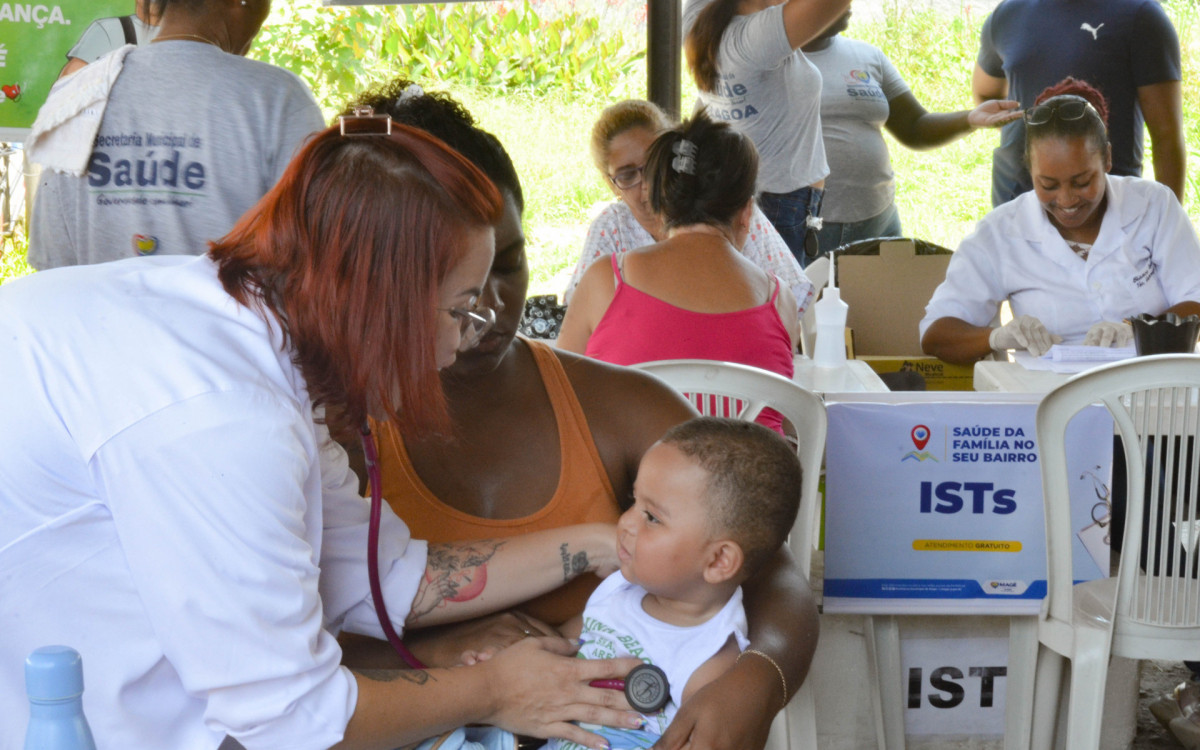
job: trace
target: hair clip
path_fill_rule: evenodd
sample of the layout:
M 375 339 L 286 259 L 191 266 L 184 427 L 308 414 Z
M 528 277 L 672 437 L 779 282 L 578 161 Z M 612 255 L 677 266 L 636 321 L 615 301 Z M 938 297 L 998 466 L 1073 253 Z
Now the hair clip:
M 423 88 L 418 83 L 410 83 L 395 100 L 398 107 L 413 99 L 419 98 L 425 95 Z
M 376 115 L 372 107 L 368 106 L 355 106 L 352 115 L 344 115 L 338 117 L 341 135 L 346 136 L 390 135 L 392 131 L 392 118 L 386 114 Z
M 692 175 L 694 175 L 696 166 L 695 159 L 698 150 L 695 144 L 687 139 L 681 139 L 672 145 L 672 152 L 676 155 L 671 164 L 672 168 L 677 172 Z

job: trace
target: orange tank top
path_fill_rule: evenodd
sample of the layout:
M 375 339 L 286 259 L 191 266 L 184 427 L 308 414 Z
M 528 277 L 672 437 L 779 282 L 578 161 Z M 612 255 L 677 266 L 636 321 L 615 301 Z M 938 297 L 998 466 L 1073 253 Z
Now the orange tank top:
M 379 437 L 379 452 L 382 476 L 382 494 L 396 513 L 410 528 L 413 538 L 442 542 L 508 537 L 530 532 L 588 522 L 615 522 L 621 514 L 609 478 L 590 433 L 585 417 L 560 361 L 550 347 L 539 342 L 524 340 L 533 355 L 556 417 L 561 455 L 559 481 L 554 495 L 542 509 L 532 515 L 515 519 L 489 519 L 467 514 L 440 501 L 416 474 L 398 432 L 393 425 L 373 425 L 372 429 Z M 582 611 L 588 597 L 600 581 L 594 574 L 586 574 L 558 589 L 526 603 L 521 610 L 552 625 L 558 625 Z

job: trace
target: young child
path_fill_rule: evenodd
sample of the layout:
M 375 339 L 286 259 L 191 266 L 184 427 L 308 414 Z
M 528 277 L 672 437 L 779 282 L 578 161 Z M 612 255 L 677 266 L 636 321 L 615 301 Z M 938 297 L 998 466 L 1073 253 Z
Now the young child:
M 584 725 L 607 740 L 613 748 L 648 748 L 657 740 L 687 697 L 730 667 L 748 644 L 740 583 L 756 573 L 786 539 L 797 514 L 801 488 L 801 468 L 794 449 L 778 434 L 755 423 L 702 416 L 672 428 L 643 456 L 634 486 L 634 504 L 617 522 L 620 570 L 607 578 L 590 597 L 583 614 L 563 627 L 568 638 L 581 630 L 579 657 L 600 659 L 631 654 L 665 670 L 672 700 L 657 714 L 644 716 L 646 729 L 639 731 Z M 574 750 L 582 746 L 565 740 L 551 740 L 547 750 Z

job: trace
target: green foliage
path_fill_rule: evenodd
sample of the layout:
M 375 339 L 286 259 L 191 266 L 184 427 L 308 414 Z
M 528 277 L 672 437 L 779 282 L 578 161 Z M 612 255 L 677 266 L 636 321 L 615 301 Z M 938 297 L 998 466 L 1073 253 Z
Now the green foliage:
M 1168 0 L 1163 4 L 1176 28 L 1180 39 L 1182 56 L 1182 101 L 1184 135 L 1187 146 L 1188 164 L 1184 204 L 1190 216 L 1195 217 L 1200 210 L 1200 85 L 1196 85 L 1200 78 L 1200 11 L 1195 0 Z M 1149 149 L 1144 161 L 1150 165 L 1151 156 Z
M 10 238 L 6 238 L 0 246 L 0 285 L 31 273 L 33 269 L 27 263 L 27 255 L 28 243 L 22 232 L 18 231 Z
M 542 18 L 527 0 L 511 7 L 506 3 L 320 8 L 315 0 L 277 3 L 254 48 L 260 59 L 290 69 L 309 83 L 326 112 L 336 111 L 357 92 L 399 75 L 424 83 L 525 91 L 545 94 L 550 91 L 609 96 L 612 85 L 636 71 L 645 54 L 639 39 L 628 43 L 619 30 L 602 30 L 599 18 L 581 15 L 573 9 L 551 18 Z

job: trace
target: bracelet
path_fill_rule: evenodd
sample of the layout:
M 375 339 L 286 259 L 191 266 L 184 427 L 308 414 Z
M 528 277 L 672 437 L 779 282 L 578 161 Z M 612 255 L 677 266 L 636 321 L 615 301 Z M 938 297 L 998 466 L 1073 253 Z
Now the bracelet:
M 767 654 L 762 651 L 755 649 L 747 649 L 741 652 L 734 663 L 740 662 L 743 657 L 749 654 L 754 654 L 764 659 L 775 668 L 780 678 L 783 691 L 783 705 L 786 706 L 788 701 L 788 690 L 785 676 L 783 671 L 776 661 Z

